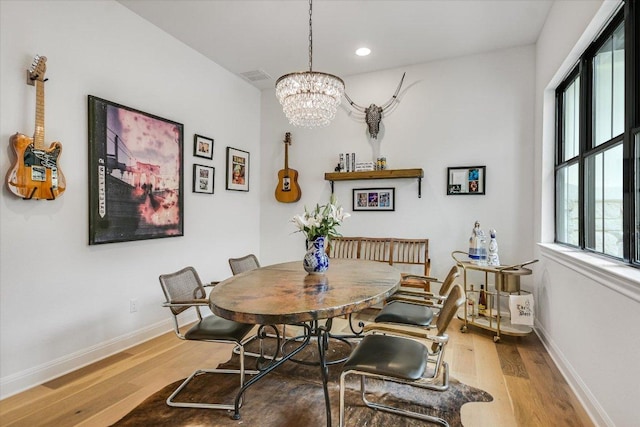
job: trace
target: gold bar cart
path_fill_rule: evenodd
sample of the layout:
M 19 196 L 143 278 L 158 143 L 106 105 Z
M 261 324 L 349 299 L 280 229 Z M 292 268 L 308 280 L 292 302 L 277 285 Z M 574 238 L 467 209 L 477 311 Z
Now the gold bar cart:
M 532 328 L 525 325 L 515 325 L 511 323 L 510 312 L 501 310 L 500 305 L 500 298 L 507 298 L 511 294 L 530 293 L 520 289 L 520 277 L 532 274 L 532 270 L 523 266 L 538 262 L 537 259 L 514 265 L 502 266 L 478 265 L 468 260 L 468 253 L 461 251 L 454 251 L 451 255 L 463 273 L 464 286 L 468 302 L 457 314 L 458 318 L 464 321 L 461 331 L 466 332 L 469 324 L 495 332 L 494 342 L 499 342 L 501 334 L 513 336 L 523 336 L 532 332 Z M 480 292 L 480 284 L 484 284 L 486 296 L 486 308 L 483 313 L 478 310 L 476 305 L 469 303 L 469 301 L 479 301 L 476 297 Z M 484 282 L 478 282 L 478 288 L 474 288 L 467 274 L 472 271 L 484 273 Z M 488 282 L 491 274 L 494 279 L 493 283 Z M 467 260 L 462 260 L 460 256 L 466 256 Z M 493 290 L 489 290 L 489 284 L 493 285 Z

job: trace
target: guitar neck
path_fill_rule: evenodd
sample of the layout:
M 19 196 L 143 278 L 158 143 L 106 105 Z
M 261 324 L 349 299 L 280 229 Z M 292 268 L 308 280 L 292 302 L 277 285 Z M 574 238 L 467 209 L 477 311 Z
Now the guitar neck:
M 36 91 L 36 105 L 35 120 L 34 143 L 34 147 L 37 149 L 44 149 L 44 130 L 45 110 L 44 105 L 45 101 L 44 88 L 44 82 L 40 80 L 36 79 L 35 81 Z
M 288 145 L 290 144 L 286 143 L 285 144 L 285 171 L 289 172 L 288 171 Z

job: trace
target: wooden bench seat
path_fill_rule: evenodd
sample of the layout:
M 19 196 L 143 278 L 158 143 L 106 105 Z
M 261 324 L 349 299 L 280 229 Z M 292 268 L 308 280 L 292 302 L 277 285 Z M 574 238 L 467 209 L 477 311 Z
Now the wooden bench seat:
M 408 239 L 377 237 L 343 237 L 331 238 L 328 253 L 330 258 L 343 258 L 369 260 L 388 263 L 401 271 L 403 275 L 400 287 L 408 287 L 419 288 L 430 292 L 430 281 L 417 277 L 409 277 L 413 275 L 424 276 L 428 277 L 430 273 L 430 260 L 428 250 L 428 239 Z

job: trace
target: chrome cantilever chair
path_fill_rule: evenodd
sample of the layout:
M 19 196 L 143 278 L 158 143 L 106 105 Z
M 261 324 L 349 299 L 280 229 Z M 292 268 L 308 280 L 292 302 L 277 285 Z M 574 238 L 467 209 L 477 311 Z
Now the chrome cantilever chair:
M 187 340 L 212 342 L 232 344 L 234 348 L 238 348 L 240 357 L 240 369 L 199 369 L 195 371 L 172 393 L 166 401 L 167 405 L 177 407 L 217 409 L 234 409 L 234 404 L 177 402 L 174 399 L 189 383 L 195 377 L 205 373 L 238 374 L 240 386 L 244 384 L 244 374 L 256 374 L 257 371 L 245 371 L 244 350 L 244 344 L 249 340 L 245 338 L 254 325 L 240 323 L 224 319 L 213 314 L 203 317 L 199 307 L 209 305 L 204 288 L 195 269 L 189 266 L 173 273 L 161 275 L 158 277 L 167 301 L 162 305 L 169 308 L 173 316 L 175 332 L 180 339 Z M 198 320 L 186 333 L 181 333 L 178 315 L 192 308 L 196 310 Z
M 249 254 L 242 257 L 236 258 L 229 258 L 228 262 L 233 275 L 239 274 L 257 269 L 261 266 L 257 258 L 254 254 Z M 261 354 L 255 353 L 251 353 L 247 352 L 246 354 L 253 357 L 264 357 L 268 359 L 272 359 L 272 357 L 264 355 L 261 348 Z M 280 339 L 284 338 L 286 330 L 286 325 L 283 325 L 282 332 L 282 337 L 272 334 L 267 334 L 266 336 Z M 252 339 L 258 339 L 257 335 L 252 337 Z M 275 329 L 275 326 L 272 327 Z
M 346 379 L 348 375 L 360 375 L 360 393 L 364 404 L 370 408 L 412 418 L 424 420 L 448 426 L 447 421 L 441 418 L 415 412 L 402 408 L 371 401 L 367 399 L 366 384 L 367 378 L 374 378 L 439 392 L 447 390 L 449 386 L 449 374 L 448 365 L 444 360 L 444 352 L 448 341 L 447 328 L 458 310 L 465 302 L 465 294 L 461 284 L 453 284 L 436 321 L 436 333 L 431 335 L 425 330 L 421 337 L 418 333 L 407 334 L 386 331 L 370 330 L 358 345 L 344 364 L 340 378 L 340 402 L 339 425 L 343 427 L 345 422 L 345 401 Z
M 430 328 L 434 315 L 441 311 L 442 303 L 446 299 L 450 289 L 454 282 L 459 276 L 458 267 L 454 265 L 442 282 L 439 291 L 437 295 L 430 292 L 414 292 L 401 290 L 391 296 L 375 318 L 375 323 L 390 323 Z M 406 277 L 433 282 L 441 282 L 431 277 L 412 275 Z
M 229 258 L 228 262 L 231 269 L 233 276 L 244 272 L 249 271 L 260 268 L 260 264 L 257 258 L 254 254 L 250 254 L 239 258 Z

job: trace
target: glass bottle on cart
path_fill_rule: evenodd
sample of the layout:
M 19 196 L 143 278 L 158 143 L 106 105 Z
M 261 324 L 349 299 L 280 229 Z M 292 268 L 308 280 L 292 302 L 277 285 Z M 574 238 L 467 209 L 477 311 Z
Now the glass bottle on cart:
M 477 317 L 478 313 L 478 292 L 474 291 L 474 286 L 472 283 L 470 286 L 470 290 L 467 294 L 467 316 L 473 319 Z
M 478 299 L 477 307 L 478 311 L 479 314 L 484 315 L 486 314 L 487 302 L 487 298 L 486 293 L 484 287 L 484 285 L 480 285 L 480 291 Z

